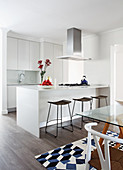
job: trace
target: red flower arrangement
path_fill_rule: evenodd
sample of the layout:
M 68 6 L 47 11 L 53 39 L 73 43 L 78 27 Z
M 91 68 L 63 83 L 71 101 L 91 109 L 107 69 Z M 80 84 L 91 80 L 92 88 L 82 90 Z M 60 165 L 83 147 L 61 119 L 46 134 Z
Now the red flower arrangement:
M 43 77 L 46 72 L 46 69 L 49 65 L 50 67 L 51 62 L 48 58 L 47 60 L 46 58 L 45 65 L 42 64 L 42 60 L 39 60 L 38 62 L 39 66 L 37 67 L 42 71 L 40 72 L 41 78 L 41 84 L 43 81 Z M 44 71 L 43 69 L 44 66 Z

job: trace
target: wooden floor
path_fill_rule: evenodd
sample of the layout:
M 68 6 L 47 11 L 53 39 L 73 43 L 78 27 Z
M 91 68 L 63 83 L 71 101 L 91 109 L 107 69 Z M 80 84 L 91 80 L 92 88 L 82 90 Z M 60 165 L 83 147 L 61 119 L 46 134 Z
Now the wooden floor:
M 46 169 L 44 168 L 35 160 L 34 156 L 48 151 L 58 147 L 66 144 L 83 138 L 87 136 L 87 133 L 84 128 L 81 130 L 74 128 L 74 132 L 70 132 L 66 130 L 59 128 L 59 137 L 55 138 L 44 133 L 44 129 L 41 129 L 41 140 L 36 137 L 25 131 L 21 128 L 16 125 L 16 114 L 14 113 L 10 113 L 7 115 L 1 115 L 0 118 L 0 170 L 42 170 Z M 101 131 L 102 130 L 104 125 L 103 123 L 99 123 L 98 127 L 94 128 L 99 131 Z M 55 126 L 51 126 L 53 127 L 50 127 L 50 131 L 54 132 Z M 78 123 L 81 121 L 78 119 L 73 121 L 75 122 L 73 123 Z M 111 130 L 114 126 L 110 126 Z

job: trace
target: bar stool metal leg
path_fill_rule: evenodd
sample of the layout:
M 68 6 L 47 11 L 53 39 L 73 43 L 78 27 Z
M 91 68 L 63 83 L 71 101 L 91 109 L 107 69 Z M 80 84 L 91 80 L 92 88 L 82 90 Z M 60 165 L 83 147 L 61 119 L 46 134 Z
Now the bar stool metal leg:
M 108 105 L 107 98 L 105 98 L 106 104 L 107 107 Z
M 80 129 L 82 129 L 83 123 L 83 115 L 81 118 L 81 125 Z M 81 107 L 83 113 L 83 101 L 82 103 L 82 109 Z
M 62 126 L 62 104 L 61 106 L 61 128 Z
M 81 110 L 83 113 L 83 100 L 82 102 L 82 106 Z M 83 115 L 82 117 L 82 122 L 83 120 Z
M 90 100 L 90 110 L 92 110 L 92 100 Z
M 83 125 L 83 121 L 84 123 L 88 123 L 89 122 L 83 119 L 83 115 L 81 119 L 81 130 Z M 82 100 L 82 113 L 84 109 L 84 104 Z M 90 108 L 91 108 L 91 103 L 90 103 Z M 92 102 L 90 101 L 90 102 Z M 89 119 L 89 118 L 88 119 Z
M 74 100 L 72 112 L 72 118 L 74 115 L 73 116 L 74 113 L 75 105 L 76 101 Z M 82 127 L 81 125 L 81 127 L 74 125 L 73 126 L 79 129 L 83 128 Z M 82 117 L 81 120 L 82 122 Z
M 46 125 L 45 129 L 45 133 L 47 133 L 52 136 L 57 137 L 58 135 L 58 105 L 57 108 L 57 118 L 56 131 L 56 135 L 53 134 L 49 132 L 47 132 L 47 125 L 49 121 L 49 117 L 51 108 L 51 104 L 50 104 L 48 113 Z
M 100 108 L 100 97 L 98 100 L 98 108 Z
M 72 117 L 70 109 L 70 105 L 68 104 L 69 113 L 70 117 L 70 121 L 72 128 L 72 132 L 73 130 L 73 126 L 72 121 Z
M 56 136 L 55 137 L 59 136 L 58 135 L 58 104 L 57 106 L 57 121 L 56 132 Z
M 83 117 L 82 115 L 81 120 L 81 128 L 82 130 L 83 121 L 84 123 Z M 83 100 L 82 102 L 82 106 L 81 110 L 83 113 Z
M 72 118 L 74 113 L 75 103 L 77 101 L 74 100 L 73 108 L 72 113 Z
M 45 131 L 47 134 L 47 126 L 49 118 L 51 108 L 51 104 L 50 103 L 48 114 L 46 124 Z
M 64 126 L 62 126 L 62 128 L 71 132 L 73 132 L 73 126 L 72 121 L 72 117 L 69 104 L 68 103 L 68 107 L 70 118 L 70 125 L 72 126 L 72 130 L 71 130 L 65 127 L 69 126 L 68 125 Z
M 83 112 L 83 100 L 82 103 L 82 107 L 81 111 Z

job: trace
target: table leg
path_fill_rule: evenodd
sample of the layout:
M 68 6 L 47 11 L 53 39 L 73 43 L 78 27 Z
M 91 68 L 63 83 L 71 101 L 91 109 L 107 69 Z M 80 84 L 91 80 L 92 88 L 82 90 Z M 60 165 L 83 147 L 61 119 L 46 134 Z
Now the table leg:
M 122 133 L 122 139 L 123 137 L 123 127 L 119 127 L 120 131 L 121 135 Z
M 123 140 L 123 127 L 119 127 L 120 131 L 118 138 L 122 138 Z M 116 143 L 116 147 L 115 145 L 114 148 L 118 148 L 121 144 L 120 143 Z
M 106 134 L 107 131 L 109 127 L 109 123 L 105 123 L 105 125 L 103 129 L 102 134 Z M 104 139 L 102 138 L 101 137 L 99 141 L 100 147 L 102 144 Z

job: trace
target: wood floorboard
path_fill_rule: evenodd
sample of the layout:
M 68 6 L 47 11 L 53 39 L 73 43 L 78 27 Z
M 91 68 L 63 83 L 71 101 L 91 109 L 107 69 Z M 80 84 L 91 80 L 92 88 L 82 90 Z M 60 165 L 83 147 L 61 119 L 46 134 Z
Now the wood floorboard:
M 66 130 L 59 128 L 59 134 L 57 138 L 55 138 L 47 134 L 46 135 L 43 127 L 41 130 L 41 138 L 39 139 L 24 130 L 16 125 L 16 113 L 10 113 L 7 115 L 1 115 L 0 118 L 0 170 L 44 170 L 46 169 L 35 160 L 34 156 L 48 151 L 61 146 L 81 139 L 87 136 L 87 133 L 83 127 L 81 131 L 80 129 L 74 128 L 74 132 L 70 132 Z M 99 124 L 95 129 L 101 132 L 104 126 L 104 123 L 99 123 Z M 52 126 L 47 129 L 51 131 L 49 132 L 55 133 L 55 126 Z M 80 123 L 80 119 L 74 120 L 75 125 Z M 113 129 L 114 131 L 114 126 L 110 126 L 111 131 Z

